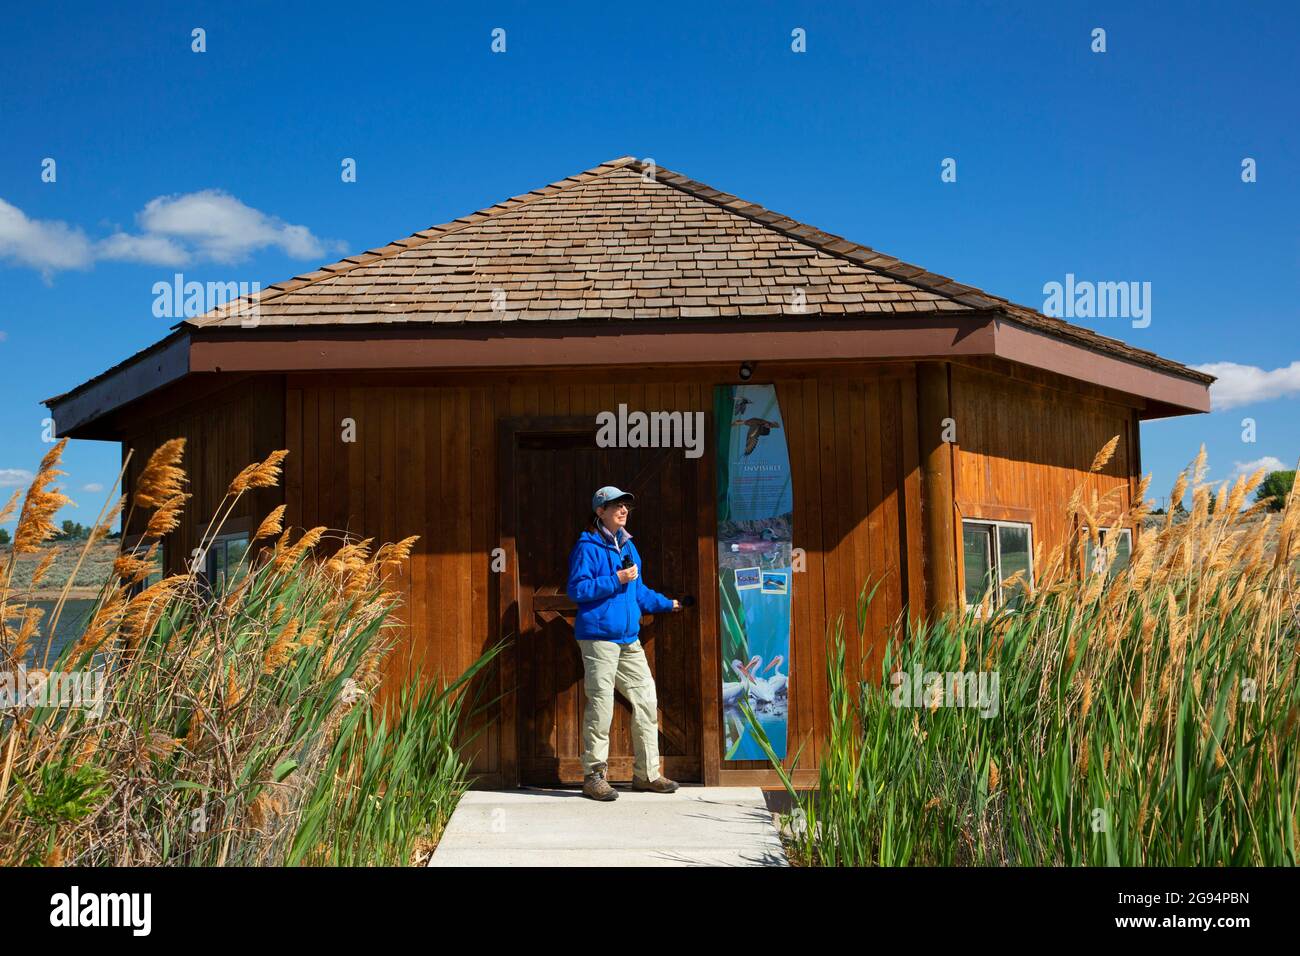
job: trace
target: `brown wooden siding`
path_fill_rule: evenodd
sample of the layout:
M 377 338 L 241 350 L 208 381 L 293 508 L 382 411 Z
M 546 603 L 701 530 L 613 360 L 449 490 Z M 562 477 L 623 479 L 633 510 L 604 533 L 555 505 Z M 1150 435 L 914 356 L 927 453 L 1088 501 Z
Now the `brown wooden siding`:
M 421 536 L 402 584 L 409 645 L 389 661 L 388 687 L 407 681 L 415 665 L 449 676 L 469 665 L 497 636 L 499 582 L 489 568 L 491 550 L 499 546 L 496 423 L 502 419 L 591 416 L 626 402 L 631 409 L 711 412 L 713 384 L 735 376 L 731 366 L 632 380 L 588 375 L 515 376 L 499 385 L 378 385 L 361 378 L 291 378 L 285 391 L 288 523 L 305 527 L 322 524 L 382 540 Z M 805 549 L 808 570 L 794 580 L 791 682 L 790 753 L 809 737 L 802 766 L 815 766 L 817 742 L 825 732 L 825 653 L 827 629 L 842 612 L 854 675 L 863 653 L 874 667 L 886 631 L 903 610 L 912 571 L 902 559 L 904 536 L 920 534 L 909 522 L 902 492 L 915 465 L 915 433 L 908 410 L 914 401 L 910 366 L 791 371 L 776 379 L 790 446 L 795 494 L 795 546 Z M 700 547 L 690 558 L 700 563 L 700 639 L 717 643 L 713 488 L 701 488 Z M 502 785 L 503 758 L 513 750 L 499 710 L 488 714 L 472 768 L 485 785 Z M 854 611 L 863 584 L 884 578 L 868 620 L 868 646 L 857 644 Z M 715 731 L 705 736 L 705 777 L 713 779 L 719 764 Z M 356 420 L 356 442 L 341 441 L 345 418 Z M 763 764 L 728 762 L 723 769 L 761 771 Z M 716 727 L 721 715 L 708 714 L 704 725 Z
M 179 437 L 186 439 L 183 462 L 192 496 L 187 502 L 181 525 L 163 541 L 168 573 L 181 572 L 222 500 L 231 480 L 250 462 L 264 460 L 270 452 L 284 447 L 284 394 L 282 380 L 276 376 L 239 382 L 197 401 L 172 409 L 153 418 L 138 421 L 123 443 L 123 455 L 131 455 L 124 481 L 124 491 L 133 490 L 140 472 L 155 449 L 165 441 Z M 245 494 L 223 526 L 223 530 L 243 530 L 259 521 L 284 499 L 281 488 L 261 489 Z M 148 515 L 137 511 L 125 533 L 128 537 L 142 532 Z
M 496 640 L 512 610 L 501 606 L 500 578 L 489 569 L 493 548 L 501 547 L 499 425 L 503 420 L 589 417 L 625 402 L 632 409 L 712 412 L 712 385 L 736 380 L 734 365 L 646 370 L 534 371 L 385 375 L 356 373 L 248 379 L 135 425 L 123 447 L 134 449 L 128 488 L 154 447 L 171 436 L 188 438 L 186 464 L 194 494 L 185 524 L 168 541 L 169 570 L 179 570 L 235 473 L 277 448 L 288 448 L 283 496 L 287 527 L 325 526 L 382 542 L 419 534 L 420 541 L 399 581 L 406 638 L 389 661 L 385 687 L 389 694 L 416 671 L 451 678 Z M 777 383 L 793 471 L 795 547 L 803 549 L 807 569 L 793 579 L 789 753 L 804 745 L 801 780 L 808 783 L 827 729 L 825 657 L 828 633 L 843 614 L 850 679 L 876 674 L 886 636 L 905 609 L 925 604 L 916 368 L 903 364 L 764 365 L 755 380 Z M 951 412 L 958 433 L 951 451 L 955 516 L 1030 521 L 1039 556 L 1073 535 L 1062 519 L 1069 497 L 1081 481 L 1088 496 L 1118 489 L 1118 506 L 1128 506 L 1138 467 L 1136 410 L 1131 402 L 1039 373 L 972 362 L 949 367 Z M 698 481 L 695 550 L 699 592 L 703 776 L 706 783 L 776 783 L 762 763 L 720 762 L 718 699 L 716 560 L 712 436 L 703 462 L 680 473 Z M 515 715 L 508 697 L 465 731 L 481 730 L 472 767 L 482 786 L 513 786 Z M 232 520 L 252 524 L 282 500 L 272 489 L 244 502 Z M 862 587 L 883 580 L 869 615 L 865 643 L 857 641 L 855 607 Z M 1097 449 L 1119 434 L 1117 454 L 1099 476 L 1086 474 Z M 514 679 L 507 659 L 484 688 L 495 697 Z M 355 425 L 355 442 L 342 440 L 347 419 Z
M 1105 516 L 1112 517 L 1131 504 L 1137 473 L 1137 425 L 1133 409 L 1062 383 L 1029 382 L 982 369 L 952 366 L 952 416 L 956 425 L 954 503 L 958 518 L 981 518 L 1031 523 L 1036 575 L 1055 548 L 1072 541 L 1077 549 L 1077 530 L 1066 522 L 1066 510 L 1071 496 L 1082 484 L 1085 503 L 1113 492 Z M 1120 438 L 1113 457 L 1100 473 L 1088 473 L 1095 455 L 1116 435 Z M 962 566 L 959 550 L 955 560 L 960 575 Z

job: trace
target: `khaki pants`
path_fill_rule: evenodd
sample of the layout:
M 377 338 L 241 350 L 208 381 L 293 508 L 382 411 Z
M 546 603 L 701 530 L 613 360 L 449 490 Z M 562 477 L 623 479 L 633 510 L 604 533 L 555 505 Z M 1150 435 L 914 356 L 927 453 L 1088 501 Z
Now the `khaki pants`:
M 603 640 L 578 640 L 584 666 L 586 702 L 583 724 L 583 752 L 581 757 L 584 775 L 607 763 L 609 747 L 609 732 L 613 715 L 615 689 L 632 705 L 632 733 L 634 748 L 634 777 L 644 780 L 654 780 L 660 776 L 658 745 L 657 704 L 655 684 L 639 639 L 628 644 L 620 644 Z

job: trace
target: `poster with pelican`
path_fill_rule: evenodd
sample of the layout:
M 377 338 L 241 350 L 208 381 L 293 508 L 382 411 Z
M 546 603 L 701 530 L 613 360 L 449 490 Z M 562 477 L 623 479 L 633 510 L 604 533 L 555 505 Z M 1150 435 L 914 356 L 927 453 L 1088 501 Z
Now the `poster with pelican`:
M 747 698 L 777 755 L 786 756 L 792 576 L 791 569 L 793 497 L 785 428 L 774 385 L 745 385 L 715 388 L 715 421 L 719 423 L 717 465 L 718 559 L 722 645 L 722 693 L 724 728 L 724 760 L 762 760 L 766 758 L 739 708 L 740 701 Z

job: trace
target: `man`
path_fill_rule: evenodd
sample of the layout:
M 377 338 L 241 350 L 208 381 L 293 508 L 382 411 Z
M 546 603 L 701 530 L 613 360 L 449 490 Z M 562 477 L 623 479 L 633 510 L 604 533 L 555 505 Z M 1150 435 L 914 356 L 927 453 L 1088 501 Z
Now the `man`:
M 633 790 L 671 794 L 679 785 L 659 773 L 657 702 L 654 682 L 639 640 L 640 617 L 644 613 L 679 612 L 681 604 L 649 588 L 640 577 L 641 558 L 625 527 L 635 496 L 608 485 L 594 493 L 588 525 L 571 551 L 567 595 L 579 606 L 574 626 L 584 665 L 586 700 L 583 727 L 583 793 L 594 800 L 611 801 L 619 796 L 605 778 L 615 689 L 631 703 L 634 752 Z

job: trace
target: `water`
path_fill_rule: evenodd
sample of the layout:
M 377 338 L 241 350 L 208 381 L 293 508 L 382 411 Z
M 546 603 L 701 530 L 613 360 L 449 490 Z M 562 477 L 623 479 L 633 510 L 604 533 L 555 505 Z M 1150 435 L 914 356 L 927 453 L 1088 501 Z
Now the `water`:
M 96 602 L 94 598 L 70 599 L 65 602 L 50 649 L 48 660 L 52 665 L 64 648 L 81 636 Z M 51 643 L 44 634 L 57 602 L 53 600 L 30 601 L 30 606 L 42 608 L 45 612 L 41 620 L 42 637 L 34 640 L 23 665 L 28 668 L 39 667 L 45 659 L 47 645 Z

